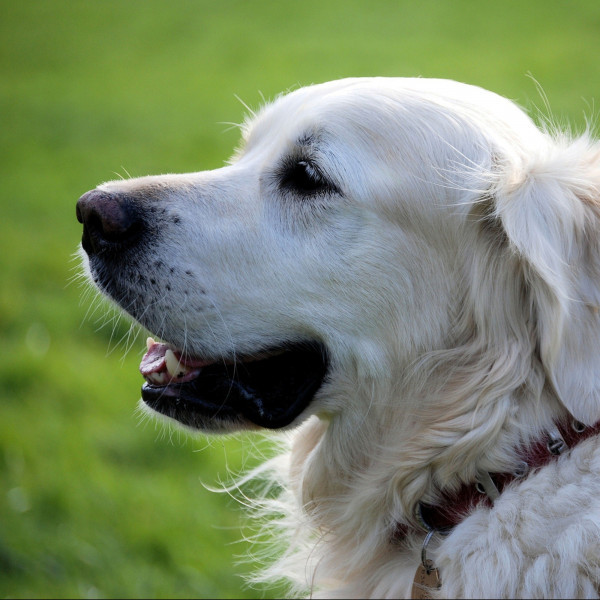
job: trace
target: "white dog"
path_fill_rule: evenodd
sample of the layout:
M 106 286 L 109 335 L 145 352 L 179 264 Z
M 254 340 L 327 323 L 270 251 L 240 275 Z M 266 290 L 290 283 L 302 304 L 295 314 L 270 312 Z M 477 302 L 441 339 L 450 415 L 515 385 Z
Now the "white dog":
M 263 427 L 289 431 L 290 451 L 273 462 L 284 491 L 271 503 L 289 545 L 265 576 L 289 578 L 295 592 L 327 597 L 598 597 L 600 582 L 600 371 L 600 146 L 587 135 L 575 139 L 540 131 L 514 103 L 478 88 L 440 79 L 347 79 L 300 89 L 267 106 L 244 127 L 244 142 L 228 166 L 209 172 L 148 177 L 105 183 L 78 201 L 85 266 L 96 285 L 164 343 L 150 340 L 140 369 L 147 380 L 141 393 L 146 406 L 191 428 L 220 432 Z

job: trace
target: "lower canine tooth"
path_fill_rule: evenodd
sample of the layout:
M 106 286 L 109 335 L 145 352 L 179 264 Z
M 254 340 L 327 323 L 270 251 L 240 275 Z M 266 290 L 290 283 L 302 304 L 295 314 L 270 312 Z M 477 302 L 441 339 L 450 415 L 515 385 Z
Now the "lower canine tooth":
M 148 337 L 146 341 L 148 351 L 156 343 L 154 339 L 152 337 Z
M 163 385 L 167 383 L 167 379 L 166 375 L 163 371 L 162 373 L 152 373 L 150 376 L 153 384 L 158 385 Z

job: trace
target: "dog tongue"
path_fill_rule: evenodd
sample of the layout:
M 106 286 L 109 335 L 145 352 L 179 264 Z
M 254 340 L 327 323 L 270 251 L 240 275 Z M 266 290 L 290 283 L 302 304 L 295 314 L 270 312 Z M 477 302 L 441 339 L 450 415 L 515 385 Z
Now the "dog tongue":
M 143 357 L 139 368 L 140 372 L 144 377 L 148 377 L 154 374 L 169 373 L 174 377 L 177 371 L 181 371 L 177 377 L 182 377 L 211 363 L 211 361 L 191 358 L 183 358 L 178 350 L 165 343 L 156 342 L 151 338 L 147 338 L 147 352 Z
M 142 360 L 139 368 L 142 375 L 146 376 L 152 373 L 159 372 L 165 369 L 166 361 L 166 350 L 169 348 L 167 344 L 154 342 L 153 338 L 148 338 L 148 349 Z

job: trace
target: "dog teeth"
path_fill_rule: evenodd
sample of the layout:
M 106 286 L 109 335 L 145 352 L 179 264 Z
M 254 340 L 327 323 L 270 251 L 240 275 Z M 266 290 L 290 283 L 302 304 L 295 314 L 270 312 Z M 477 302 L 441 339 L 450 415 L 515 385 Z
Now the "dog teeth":
M 175 355 L 171 349 L 167 349 L 165 353 L 165 362 L 168 374 L 173 378 L 180 378 L 187 374 L 191 370 L 184 365 L 180 361 Z
M 156 342 L 155 341 L 152 337 L 148 337 L 146 341 L 148 351 L 149 350 L 150 350 L 153 345 L 155 345 Z
M 163 372 L 156 372 L 149 374 L 146 378 L 151 384 L 161 386 L 167 384 L 169 380 L 167 373 Z
M 179 362 L 171 349 L 167 349 L 165 353 L 165 360 L 166 364 L 167 372 L 173 377 L 177 376 L 179 369 Z

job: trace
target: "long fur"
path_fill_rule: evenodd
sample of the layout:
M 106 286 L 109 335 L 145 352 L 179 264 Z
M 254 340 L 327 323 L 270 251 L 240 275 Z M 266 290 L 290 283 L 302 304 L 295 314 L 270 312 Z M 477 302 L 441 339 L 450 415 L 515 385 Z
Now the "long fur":
M 294 594 L 329 597 L 409 597 L 424 537 L 414 523 L 418 502 L 436 503 L 444 493 L 474 481 L 478 471 L 507 472 L 516 469 L 520 451 L 543 437 L 556 420 L 574 418 L 590 426 L 600 419 L 600 249 L 599 245 L 600 145 L 589 133 L 577 138 L 542 131 L 512 102 L 472 86 L 437 80 L 356 79 L 304 88 L 278 99 L 247 123 L 244 144 L 229 166 L 215 172 L 104 184 L 107 191 L 159 190 L 189 222 L 179 248 L 164 243 L 161 256 L 194 264 L 219 313 L 196 318 L 186 306 L 170 308 L 186 316 L 186 342 L 190 348 L 246 349 L 266 338 L 268 342 L 306 331 L 326 342 L 332 363 L 330 378 L 296 428 L 285 434 L 288 449 L 262 469 L 283 489 L 276 498 L 256 500 L 258 510 L 269 515 L 283 549 L 259 578 L 288 580 Z M 435 536 L 427 551 L 442 573 L 441 597 L 597 597 L 600 586 L 600 446 L 595 437 L 508 488 L 491 509 L 478 507 L 446 537 Z M 270 181 L 275 163 L 295 149 L 299 139 L 310 140 L 312 156 L 338 181 L 344 197 L 306 204 L 280 195 Z M 159 334 L 173 337 L 175 327 L 161 317 Z M 393 534 L 402 523 L 409 528 L 406 537 Z M 230 214 L 236 205 L 246 230 Z

